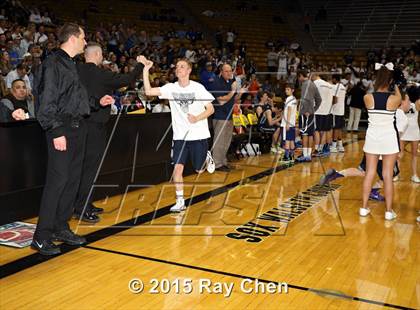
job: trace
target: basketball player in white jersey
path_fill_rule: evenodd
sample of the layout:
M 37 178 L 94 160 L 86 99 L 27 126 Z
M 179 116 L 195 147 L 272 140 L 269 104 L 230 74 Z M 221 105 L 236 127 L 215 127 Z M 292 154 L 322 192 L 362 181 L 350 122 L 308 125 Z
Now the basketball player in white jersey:
M 344 152 L 344 149 L 342 141 L 342 129 L 344 128 L 345 122 L 344 116 L 345 110 L 345 105 L 346 87 L 340 83 L 340 75 L 333 75 L 332 79 L 332 83 L 334 84 L 333 90 L 334 96 L 332 108 L 333 122 L 333 140 L 332 145 L 330 151 L 333 153 L 340 152 Z
M 185 59 L 179 60 L 176 65 L 176 76 L 179 80 L 174 83 L 168 83 L 161 87 L 151 87 L 149 79 L 149 69 L 153 66 L 153 62 L 143 58 L 142 62 L 145 66 L 143 72 L 144 89 L 147 96 L 159 96 L 160 99 L 168 99 L 170 104 L 172 121 L 173 135 L 172 160 L 174 164 L 173 179 L 176 189 L 176 204 L 169 210 L 172 212 L 180 212 L 186 209 L 183 190 L 183 170 L 188 158 L 191 160 L 193 167 L 197 173 L 202 173 L 206 164 L 208 173 L 213 173 L 215 169 L 215 165 L 208 148 L 208 139 L 210 135 L 207 118 L 215 111 L 211 102 L 215 99 L 201 84 L 190 80 L 189 77 L 192 70 L 192 63 Z
M 404 131 L 401 136 L 401 148 L 400 159 L 402 159 L 404 152 L 404 148 L 407 143 L 411 143 L 411 149 L 412 157 L 411 164 L 412 174 L 411 181 L 415 183 L 420 183 L 420 179 L 417 173 L 417 157 L 419 156 L 417 152 L 420 138 L 420 133 L 418 121 L 418 117 L 420 109 L 420 97 L 419 99 L 420 87 L 418 86 L 414 85 L 407 88 L 407 94 L 405 100 L 407 100 L 409 105 L 409 109 L 405 114 L 408 120 L 408 125 Z
M 315 113 L 315 133 L 314 137 L 315 145 L 315 150 L 313 156 L 322 156 L 329 155 L 329 143 L 332 139 L 331 135 L 332 125 L 332 115 L 331 113 L 334 93 L 333 92 L 333 86 L 328 82 L 324 80 L 318 75 L 314 73 L 313 77 L 314 79 L 314 83 L 318 89 L 322 99 L 321 105 Z

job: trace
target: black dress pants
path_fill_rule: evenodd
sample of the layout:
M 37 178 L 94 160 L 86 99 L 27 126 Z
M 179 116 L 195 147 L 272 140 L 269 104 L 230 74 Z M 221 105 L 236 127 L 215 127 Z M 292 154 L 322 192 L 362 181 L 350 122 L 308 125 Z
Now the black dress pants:
M 106 126 L 102 123 L 96 123 L 88 120 L 86 123 L 87 125 L 87 135 L 84 158 L 81 178 L 80 185 L 75 205 L 75 213 L 81 214 L 87 210 L 92 202 L 93 185 L 106 147 Z
M 46 178 L 46 182 L 44 187 L 37 226 L 34 237 L 39 240 L 47 240 L 51 239 L 52 233 L 69 229 L 69 221 L 73 213 L 74 204 L 79 187 L 83 161 L 86 138 L 86 125 L 83 119 L 76 124 L 66 127 L 65 138 L 66 136 L 66 151 L 59 151 L 54 148 L 53 139 L 52 135 L 47 132 L 46 135 L 48 154 L 48 160 Z

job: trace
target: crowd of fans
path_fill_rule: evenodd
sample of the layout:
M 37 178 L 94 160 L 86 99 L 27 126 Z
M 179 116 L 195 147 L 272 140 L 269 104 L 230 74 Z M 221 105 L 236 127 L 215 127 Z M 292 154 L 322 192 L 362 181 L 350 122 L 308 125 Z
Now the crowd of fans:
M 341 63 L 327 64 L 315 61 L 311 53 L 302 51 L 299 44 L 289 42 L 288 38 L 271 39 L 266 42 L 267 54 L 267 68 L 257 68 L 255 62 L 247 56 L 247 43 L 239 40 L 237 31 L 220 27 L 214 36 L 216 46 L 204 42 L 203 32 L 185 25 L 178 28 L 161 29 L 153 33 L 142 30 L 137 26 L 124 23 L 100 23 L 95 29 L 86 32 L 86 41 L 98 42 L 104 49 L 104 67 L 114 72 L 127 73 L 134 69 L 137 55 L 143 55 L 154 62 L 154 66 L 150 70 L 150 79 L 155 87 L 176 80 L 174 71 L 176 60 L 185 57 L 194 65 L 193 77 L 210 90 L 215 77 L 220 74 L 222 65 L 226 62 L 230 64 L 239 88 L 244 85 L 248 88 L 248 92 L 242 96 L 238 105 L 244 110 L 259 105 L 264 93 L 268 94 L 274 103 L 282 103 L 286 99 L 285 88 L 286 83 L 298 89 L 297 71 L 304 68 L 312 72 L 320 72 L 331 77 L 333 74 L 341 76 L 341 83 L 346 86 L 349 96 L 347 103 L 351 106 L 361 107 L 360 94 L 373 91 L 375 76 L 374 63 L 394 62 L 407 80 L 420 82 L 420 76 L 418 72 L 420 43 L 416 42 L 409 48 L 397 49 L 392 47 L 379 50 L 369 49 L 363 62 L 356 62 L 352 50 L 347 52 Z M 0 95 L 2 99 L 13 95 L 13 81 L 22 80 L 25 84 L 28 100 L 32 99 L 32 91 L 33 75 L 40 63 L 60 46 L 55 33 L 55 25 L 60 23 L 46 7 L 25 7 L 18 1 L 5 1 L 0 7 L 0 75 Z M 147 98 L 142 90 L 142 83 L 140 77 L 136 83 L 115 93 L 116 102 L 112 110 L 115 114 L 126 105 L 133 105 L 157 112 L 168 111 L 167 105 L 156 98 Z M 162 14 L 173 14 L 173 10 L 161 8 Z M 356 124 L 352 124 L 351 129 L 356 129 Z

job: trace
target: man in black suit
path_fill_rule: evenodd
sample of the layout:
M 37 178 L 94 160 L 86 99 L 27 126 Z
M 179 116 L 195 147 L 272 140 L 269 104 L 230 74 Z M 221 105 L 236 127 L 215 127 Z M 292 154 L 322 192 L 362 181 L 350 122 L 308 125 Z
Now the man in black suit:
M 88 134 L 85 149 L 85 153 L 82 171 L 81 181 L 75 205 L 74 217 L 86 222 L 95 223 L 101 220 L 97 214 L 103 213 L 103 209 L 93 206 L 91 199 L 92 188 L 95 181 L 106 146 L 106 124 L 110 116 L 110 106 L 103 106 L 97 104 L 91 111 L 90 115 L 86 120 Z M 86 88 L 90 96 L 100 99 L 103 95 L 111 93 L 115 90 L 128 85 L 136 80 L 142 72 L 144 66 L 139 62 L 141 56 L 137 56 L 137 64 L 132 72 L 125 74 L 121 74 L 115 73 L 100 67 L 103 61 L 102 49 L 100 45 L 96 43 L 89 43 L 85 50 L 85 63 L 79 63 L 77 66 L 79 75 L 82 83 Z

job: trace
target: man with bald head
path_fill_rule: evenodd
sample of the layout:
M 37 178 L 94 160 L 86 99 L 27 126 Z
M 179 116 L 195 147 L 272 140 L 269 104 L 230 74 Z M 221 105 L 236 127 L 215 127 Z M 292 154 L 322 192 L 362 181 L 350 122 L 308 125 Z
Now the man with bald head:
M 98 208 L 93 206 L 90 195 L 106 144 L 106 124 L 110 116 L 110 106 L 103 106 L 98 103 L 91 110 L 90 116 L 86 120 L 88 132 L 81 179 L 74 210 L 74 217 L 86 222 L 95 223 L 101 219 L 96 215 L 104 211 L 102 208 Z M 100 98 L 107 94 L 112 94 L 113 91 L 128 85 L 136 80 L 141 74 L 144 66 L 139 62 L 140 56 L 137 57 L 137 64 L 133 71 L 127 74 L 120 74 L 112 72 L 101 67 L 103 60 L 102 49 L 100 45 L 96 43 L 89 43 L 84 51 L 85 63 L 79 63 L 77 67 L 80 79 L 87 90 L 89 95 L 95 98 Z
M 227 159 L 226 155 L 231 143 L 233 131 L 232 112 L 234 103 L 246 90 L 246 88 L 242 88 L 238 90 L 238 85 L 234 78 L 232 68 L 229 64 L 223 64 L 220 76 L 215 80 L 211 87 L 212 93 L 216 99 L 212 102 L 215 110 L 213 118 L 213 125 L 214 133 L 212 150 L 216 168 L 216 170 L 224 172 L 229 172 L 231 168 L 227 164 Z

